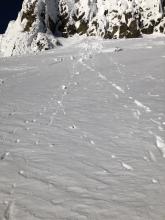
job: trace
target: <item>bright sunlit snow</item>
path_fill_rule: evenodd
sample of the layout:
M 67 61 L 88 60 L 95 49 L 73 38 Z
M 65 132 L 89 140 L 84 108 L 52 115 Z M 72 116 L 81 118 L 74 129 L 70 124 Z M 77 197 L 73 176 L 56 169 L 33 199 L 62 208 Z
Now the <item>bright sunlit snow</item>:
M 35 53 L 51 49 L 61 45 L 61 41 L 58 41 L 58 37 L 68 37 L 77 35 L 95 36 L 99 36 L 105 39 L 128 38 L 138 38 L 145 34 L 150 34 L 157 33 L 165 34 L 165 0 L 23 0 L 22 7 L 15 21 L 9 22 L 7 29 L 3 35 L 0 35 L 0 52 L 4 57 L 31 53 Z M 108 48 L 104 48 L 106 52 Z M 121 48 L 116 48 L 117 50 Z
M 65 46 L 36 55 L 31 55 L 19 57 L 1 58 L 0 63 L 0 219 L 7 220 L 36 220 L 40 219 L 47 220 L 165 220 L 165 214 L 165 67 L 165 38 L 161 37 L 127 40 L 113 40 L 109 41 L 96 38 L 74 38 L 62 41 Z

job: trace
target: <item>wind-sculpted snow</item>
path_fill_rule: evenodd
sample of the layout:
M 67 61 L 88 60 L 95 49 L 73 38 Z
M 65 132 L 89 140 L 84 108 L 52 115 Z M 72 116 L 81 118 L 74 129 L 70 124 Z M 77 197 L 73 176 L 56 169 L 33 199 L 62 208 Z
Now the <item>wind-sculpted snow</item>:
M 144 34 L 161 33 L 165 33 L 165 1 L 163 0 L 110 0 L 66 0 L 24 0 L 22 8 L 16 20 L 10 22 L 6 31 L 2 38 L 0 45 L 0 51 L 3 56 L 9 56 L 29 53 L 32 52 L 36 53 L 37 52 L 54 48 L 61 44 L 57 39 L 57 37 L 69 37 L 74 35 L 99 36 L 106 39 L 117 38 L 136 38 L 141 36 Z
M 128 40 L 108 41 L 95 38 L 68 39 L 64 43 L 64 47 L 42 53 L 36 56 L 32 55 L 0 59 L 0 173 L 0 219 L 7 220 L 31 220 L 35 219 L 60 220 L 89 220 L 93 219 L 104 220 L 138 220 L 153 219 L 164 220 L 165 176 L 165 80 L 164 72 L 165 52 L 165 43 L 164 38 L 153 38 Z

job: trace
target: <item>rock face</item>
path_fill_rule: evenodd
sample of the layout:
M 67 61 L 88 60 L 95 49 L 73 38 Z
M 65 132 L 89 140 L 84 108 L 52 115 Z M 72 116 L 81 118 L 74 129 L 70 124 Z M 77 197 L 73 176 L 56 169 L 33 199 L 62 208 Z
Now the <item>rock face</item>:
M 35 52 L 45 50 L 56 47 L 59 43 L 56 38 L 60 36 L 67 37 L 77 34 L 81 35 L 85 34 L 88 36 L 100 36 L 104 38 L 129 38 L 138 37 L 144 34 L 151 34 L 155 32 L 165 33 L 165 13 L 164 15 L 165 0 L 90 0 L 24 0 L 22 7 L 22 9 L 18 15 L 17 20 L 10 22 L 5 34 L 1 38 L 0 49 L 4 56 L 16 55 L 31 52 Z

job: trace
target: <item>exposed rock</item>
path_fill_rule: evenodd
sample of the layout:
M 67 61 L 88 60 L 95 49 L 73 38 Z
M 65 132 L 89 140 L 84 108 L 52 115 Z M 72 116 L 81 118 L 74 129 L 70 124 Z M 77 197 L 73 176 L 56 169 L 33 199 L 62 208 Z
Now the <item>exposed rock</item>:
M 151 23 L 148 24 L 142 28 L 141 29 L 142 33 L 145 34 L 152 34 L 154 30 L 154 25 Z
M 28 31 L 29 33 L 30 29 L 35 21 L 37 16 L 35 12 L 36 4 L 37 4 L 37 0 L 36 0 L 31 4 L 27 5 L 27 9 L 24 11 L 23 12 L 21 17 L 21 21 L 22 23 L 25 18 L 26 20 L 26 24 L 24 28 L 24 31 Z
M 86 33 L 88 29 L 88 22 L 84 21 L 86 20 L 81 20 L 80 23 L 79 27 L 77 29 L 77 33 L 81 35 Z

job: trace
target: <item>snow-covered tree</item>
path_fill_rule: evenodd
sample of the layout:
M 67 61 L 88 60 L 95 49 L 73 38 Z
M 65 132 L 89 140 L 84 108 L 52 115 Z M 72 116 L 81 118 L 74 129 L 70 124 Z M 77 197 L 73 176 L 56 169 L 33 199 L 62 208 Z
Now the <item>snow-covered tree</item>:
M 165 33 L 165 0 L 90 0 L 24 0 L 22 8 L 16 20 L 9 23 L 6 33 L 1 38 L 1 52 L 6 56 L 25 53 L 32 51 L 38 51 L 48 49 L 56 46 L 56 36 L 62 35 L 62 36 L 67 37 L 76 34 L 96 35 L 108 38 L 116 38 L 139 37 L 142 33 L 151 34 L 154 32 L 158 32 Z
M 68 36 L 67 29 L 67 25 L 69 17 L 68 7 L 67 4 L 66 0 L 59 0 L 59 14 L 58 16 L 59 18 L 58 31 L 61 32 L 62 36 L 66 37 Z

